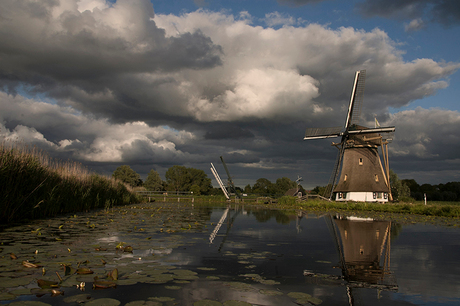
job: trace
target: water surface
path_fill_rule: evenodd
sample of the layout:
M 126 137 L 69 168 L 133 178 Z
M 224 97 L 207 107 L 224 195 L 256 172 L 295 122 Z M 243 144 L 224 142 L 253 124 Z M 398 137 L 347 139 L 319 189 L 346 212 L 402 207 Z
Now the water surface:
M 124 305 L 191 305 L 213 301 L 228 305 L 238 302 L 242 305 L 454 305 L 460 304 L 460 232 L 458 228 L 421 224 L 402 225 L 389 221 L 326 214 L 320 215 L 299 211 L 286 212 L 240 205 L 217 207 L 192 206 L 183 204 L 159 203 L 116 208 L 108 212 L 103 211 L 62 217 L 10 228 L 0 233 L 0 303 L 14 305 L 19 301 L 38 301 L 52 305 L 76 305 L 82 302 L 95 305 L 110 301 Z M 40 289 L 36 280 L 58 281 L 57 272 L 63 280 L 57 288 Z M 65 274 L 63 265 L 90 269 L 94 274 Z M 93 289 L 94 277 L 117 286 L 109 289 Z M 107 279 L 106 275 L 114 269 L 118 269 L 118 280 Z M 23 260 L 41 266 L 36 268 L 24 267 Z M 133 252 L 123 252 L 122 247 L 131 246 Z M 84 290 L 76 289 L 83 281 L 85 285 Z

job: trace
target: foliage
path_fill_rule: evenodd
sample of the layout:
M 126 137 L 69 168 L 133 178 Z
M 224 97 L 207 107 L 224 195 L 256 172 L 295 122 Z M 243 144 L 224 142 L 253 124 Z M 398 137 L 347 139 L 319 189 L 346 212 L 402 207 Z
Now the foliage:
M 144 186 L 147 190 L 154 191 L 159 191 L 163 190 L 163 187 L 164 183 L 161 178 L 157 171 L 156 171 L 152 169 L 148 174 L 146 181 L 144 182 Z
M 280 205 L 292 205 L 296 204 L 296 202 L 297 198 L 292 196 L 282 196 L 277 200 Z
M 441 184 L 435 185 L 425 184 L 419 185 L 416 181 L 412 179 L 408 180 L 401 180 L 409 186 L 410 190 L 410 196 L 419 201 L 424 200 L 425 193 L 428 201 L 460 201 L 460 182 L 449 182 L 445 184 Z
M 393 200 L 398 200 L 401 198 L 406 198 L 410 197 L 410 190 L 408 186 L 398 178 L 397 174 L 392 170 L 390 170 L 390 182 L 392 197 L 393 195 Z
M 0 147 L 0 192 L 1 196 L 0 209 L 0 222 L 5 224 L 26 219 L 42 218 L 54 216 L 58 214 L 81 211 L 86 211 L 97 208 L 107 208 L 113 206 L 139 202 L 140 198 L 123 183 L 119 181 L 91 173 L 79 164 L 74 162 L 63 162 L 51 159 L 46 153 L 24 147 L 8 147 L 3 143 Z
M 247 194 L 252 193 L 252 189 L 249 183 L 248 185 L 246 185 L 243 191 Z
M 284 195 L 287 191 L 293 188 L 296 188 L 297 186 L 296 182 L 295 182 L 290 179 L 286 177 L 282 177 L 277 179 L 275 185 L 275 193 Z
M 265 178 L 259 178 L 256 182 L 252 188 L 253 193 L 258 193 L 256 194 L 264 195 L 273 193 L 274 187 L 270 180 L 269 180 Z
M 112 177 L 121 181 L 124 183 L 128 184 L 132 187 L 138 186 L 141 181 L 140 179 L 140 175 L 133 170 L 129 165 L 124 165 L 120 166 L 113 172 Z
M 165 175 L 167 187 L 169 190 L 176 191 L 191 191 L 191 187 L 194 185 L 200 186 L 199 187 L 200 194 L 208 194 L 212 188 L 211 181 L 203 170 L 192 168 L 188 168 L 181 166 L 175 165 L 168 169 Z
M 194 195 L 199 196 L 201 194 L 200 190 L 200 186 L 199 186 L 196 184 L 195 184 L 191 186 L 190 190 L 193 194 Z

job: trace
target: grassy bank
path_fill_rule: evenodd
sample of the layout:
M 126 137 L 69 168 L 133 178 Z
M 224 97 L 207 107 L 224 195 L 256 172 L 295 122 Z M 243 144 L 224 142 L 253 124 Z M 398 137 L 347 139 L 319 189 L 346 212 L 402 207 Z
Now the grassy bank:
M 295 207 L 308 210 L 335 211 L 355 211 L 366 212 L 389 213 L 395 213 L 419 215 L 460 218 L 460 207 L 459 203 L 453 202 L 443 202 L 429 203 L 425 206 L 423 202 L 409 203 L 385 203 L 387 204 L 364 202 L 330 202 L 322 200 L 310 200 L 302 202 L 296 202 L 295 198 L 286 196 L 279 199 L 277 205 L 284 208 L 287 207 Z
M 73 162 L 64 162 L 51 159 L 46 153 L 33 149 L 18 146 L 12 147 L 3 143 L 0 146 L 0 223 L 5 224 L 30 219 L 51 217 L 60 214 L 114 206 L 139 202 L 140 198 L 121 182 L 99 175 L 90 172 L 80 164 Z

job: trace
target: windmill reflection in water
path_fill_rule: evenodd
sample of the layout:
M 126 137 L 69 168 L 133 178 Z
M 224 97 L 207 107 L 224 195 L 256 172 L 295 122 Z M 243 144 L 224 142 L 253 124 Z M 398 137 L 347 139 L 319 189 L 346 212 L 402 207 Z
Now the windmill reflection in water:
M 394 276 L 390 270 L 391 230 L 391 221 L 383 221 L 370 218 L 348 217 L 344 217 L 340 215 L 329 215 L 324 217 L 336 244 L 338 254 L 340 260 L 339 267 L 342 271 L 342 276 L 320 274 L 305 269 L 304 275 L 317 283 L 323 281 L 327 284 L 346 285 L 350 305 L 354 304 L 352 288 L 374 288 L 378 290 L 378 295 L 382 290 L 397 291 L 398 289 Z M 380 262 L 383 256 L 383 264 Z

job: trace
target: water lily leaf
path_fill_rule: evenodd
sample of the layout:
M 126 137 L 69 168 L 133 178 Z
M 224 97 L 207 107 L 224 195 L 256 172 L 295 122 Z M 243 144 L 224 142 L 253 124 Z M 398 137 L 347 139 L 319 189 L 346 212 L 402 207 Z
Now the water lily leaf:
M 13 260 L 19 259 L 18 258 L 14 253 L 10 253 L 10 258 Z
M 38 301 L 17 301 L 19 302 L 14 302 L 7 305 L 11 306 L 51 306 L 51 304 L 46 303 Z
M 182 288 L 179 286 L 165 286 L 166 289 L 173 290 L 178 290 Z
M 72 275 L 76 273 L 77 271 L 76 269 L 68 265 L 65 265 L 64 268 L 65 272 L 65 276 Z
M 0 300 L 12 300 L 16 298 L 17 297 L 13 294 L 7 292 L 4 292 L 0 293 Z
M 132 254 L 133 250 L 133 247 L 131 246 L 127 246 L 122 250 L 125 252 L 131 252 Z
M 91 298 L 92 297 L 88 294 L 80 294 L 76 295 L 64 298 L 63 301 L 67 303 L 77 303 L 79 304 L 84 303 L 90 300 Z
M 175 300 L 175 298 L 169 297 L 150 297 L 147 299 L 151 300 L 155 300 L 161 302 L 171 302 Z
M 224 301 L 223 306 L 251 306 L 253 305 L 247 302 L 234 300 L 230 300 L 225 302 Z
M 79 274 L 91 274 L 95 273 L 91 270 L 92 269 L 86 268 L 82 267 L 84 268 L 80 268 L 76 270 L 76 273 Z
M 113 288 L 117 286 L 117 284 L 116 283 L 111 281 L 95 280 L 93 284 L 93 288 L 96 289 L 104 289 Z
M 115 269 L 109 272 L 107 276 L 109 277 L 107 278 L 114 280 L 118 280 L 118 270 L 116 267 Z
M 259 293 L 262 294 L 270 296 L 283 295 L 283 293 L 279 291 L 273 290 L 260 290 Z
M 21 295 L 26 295 L 31 294 L 31 289 L 27 288 L 25 288 L 21 289 L 11 290 L 10 293 L 18 296 Z
M 212 300 L 206 299 L 204 300 L 197 301 L 192 305 L 195 306 L 222 306 L 222 303 Z
M 85 306 L 116 306 L 120 305 L 120 301 L 110 298 L 102 298 L 98 299 L 92 300 L 86 303 L 85 302 Z
M 302 293 L 304 292 L 292 292 L 288 293 L 288 296 L 292 298 L 299 299 L 308 299 L 312 297 L 310 294 Z
M 37 282 L 38 286 L 43 289 L 50 288 L 55 288 L 59 287 L 58 283 L 54 281 L 45 280 L 41 279 L 38 279 Z
M 199 267 L 196 269 L 206 271 L 211 271 L 216 270 L 216 268 L 206 267 Z

